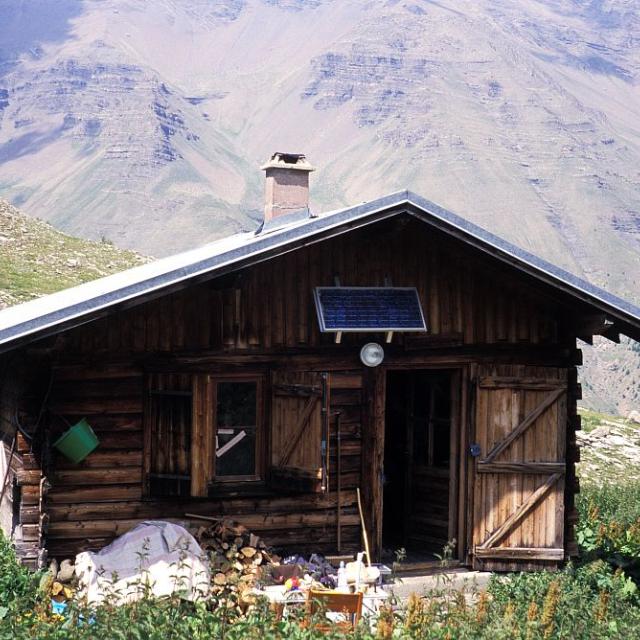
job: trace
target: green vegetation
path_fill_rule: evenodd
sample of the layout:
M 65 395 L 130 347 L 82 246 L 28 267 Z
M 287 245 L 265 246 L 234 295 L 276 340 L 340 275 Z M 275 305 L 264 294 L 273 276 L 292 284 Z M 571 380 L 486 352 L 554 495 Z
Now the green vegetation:
M 623 488 L 589 486 L 582 492 L 578 505 L 581 517 L 578 532 L 582 553 L 580 562 L 555 573 L 551 572 L 494 576 L 485 592 L 477 593 L 470 603 L 462 593 L 449 588 L 445 579 L 440 588 L 429 593 L 413 595 L 403 606 L 383 609 L 374 628 L 364 623 L 349 637 L 355 640 L 471 640 L 623 639 L 637 637 L 640 626 L 640 602 L 635 569 L 640 557 L 640 482 Z M 194 604 L 176 598 L 148 599 L 120 607 L 108 602 L 93 611 L 74 604 L 64 616 L 52 614 L 42 586 L 47 579 L 18 566 L 9 543 L 0 539 L 0 639 L 85 640 L 149 639 L 168 640 L 311 640 L 344 638 L 339 633 L 327 635 L 301 624 L 304 610 L 281 621 L 259 600 L 242 618 L 230 611 L 222 597 Z
M 0 199 L 0 308 L 21 302 L 120 271 L 144 263 L 146 259 L 131 251 L 118 250 L 104 238 L 102 242 L 93 242 L 76 238 L 60 233 L 44 222 L 29 218 L 7 203 Z
M 620 418 L 606 414 L 590 410 L 585 408 L 581 408 L 580 411 L 582 429 L 585 433 L 589 433 L 599 426 L 608 421 L 614 420 L 619 422 Z
M 625 484 L 605 484 L 601 486 L 585 484 L 579 497 L 577 506 L 581 515 L 576 532 L 584 560 L 599 559 L 620 570 L 640 584 L 640 482 L 635 481 Z

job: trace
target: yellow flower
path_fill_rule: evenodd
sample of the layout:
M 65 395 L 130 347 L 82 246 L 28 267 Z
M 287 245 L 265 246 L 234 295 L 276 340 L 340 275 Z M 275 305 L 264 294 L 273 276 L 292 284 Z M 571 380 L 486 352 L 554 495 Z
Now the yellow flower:
M 544 638 L 550 638 L 553 633 L 555 621 L 555 616 L 560 597 L 560 582 L 556 579 L 550 583 L 544 602 L 540 621 L 544 631 Z
M 599 594 L 598 602 L 596 604 L 595 609 L 594 616 L 597 622 L 604 622 L 606 619 L 608 610 L 608 606 L 610 595 L 607 591 L 601 590 Z

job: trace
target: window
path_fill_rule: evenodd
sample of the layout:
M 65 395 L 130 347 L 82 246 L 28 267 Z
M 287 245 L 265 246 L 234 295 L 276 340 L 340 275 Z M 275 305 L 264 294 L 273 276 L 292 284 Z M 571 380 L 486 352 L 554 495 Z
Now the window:
M 227 481 L 253 479 L 259 479 L 261 474 L 261 457 L 259 449 L 261 442 L 261 434 L 259 430 L 261 385 L 259 379 L 219 380 L 215 381 L 215 392 L 216 409 L 214 425 L 215 437 L 215 456 L 213 474 L 214 481 Z
M 262 424 L 263 415 L 262 406 L 263 380 L 258 376 L 226 377 L 204 374 L 173 374 L 164 373 L 149 375 L 144 425 L 145 494 L 152 497 L 206 496 L 211 486 L 220 483 L 260 480 L 263 476 L 265 452 Z

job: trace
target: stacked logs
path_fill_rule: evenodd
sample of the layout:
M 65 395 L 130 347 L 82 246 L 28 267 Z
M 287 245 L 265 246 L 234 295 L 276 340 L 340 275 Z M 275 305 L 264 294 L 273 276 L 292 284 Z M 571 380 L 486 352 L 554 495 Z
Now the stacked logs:
M 208 552 L 211 558 L 212 593 L 217 596 L 228 596 L 236 593 L 241 599 L 247 592 L 254 588 L 267 569 L 267 565 L 279 564 L 280 558 L 271 553 L 264 542 L 242 525 L 230 520 L 220 520 L 208 526 L 201 526 L 195 531 L 194 536 L 204 551 Z
M 78 579 L 75 573 L 75 567 L 70 559 L 65 559 L 59 564 L 54 558 L 49 565 L 48 571 L 42 574 L 40 582 L 40 592 L 49 595 L 52 601 L 59 604 L 66 603 L 74 597 L 78 583 Z

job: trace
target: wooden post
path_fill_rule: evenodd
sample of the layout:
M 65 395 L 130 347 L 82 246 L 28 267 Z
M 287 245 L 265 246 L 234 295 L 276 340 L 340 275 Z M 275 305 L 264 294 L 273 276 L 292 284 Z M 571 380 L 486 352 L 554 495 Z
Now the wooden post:
M 363 424 L 362 453 L 362 493 L 364 517 L 371 535 L 371 551 L 373 556 L 378 558 L 382 548 L 382 525 L 383 503 L 382 481 L 384 457 L 385 419 L 385 404 L 386 370 L 382 367 L 368 369 L 364 373 L 364 386 L 366 413 Z

